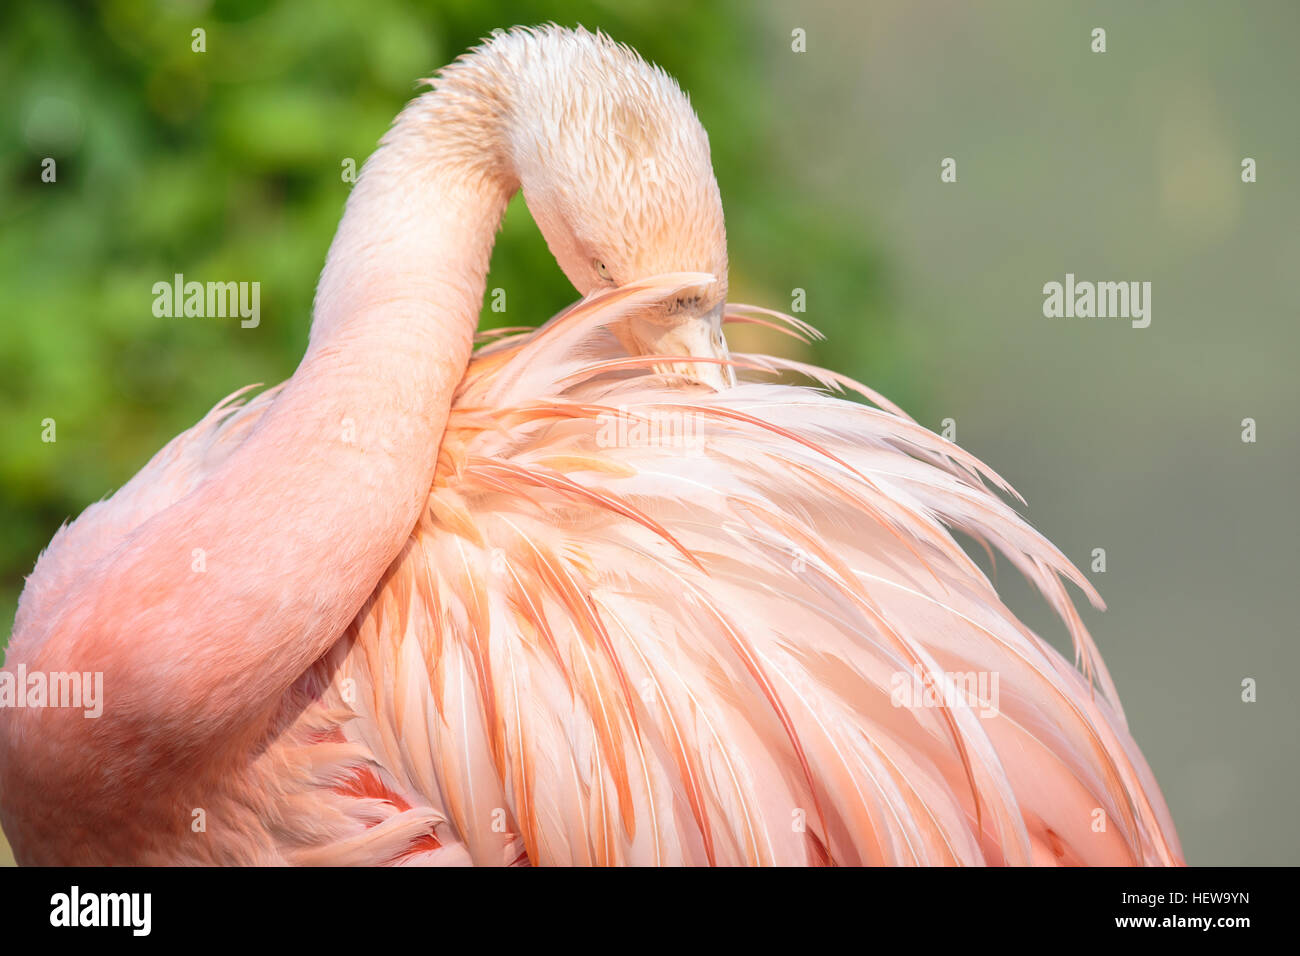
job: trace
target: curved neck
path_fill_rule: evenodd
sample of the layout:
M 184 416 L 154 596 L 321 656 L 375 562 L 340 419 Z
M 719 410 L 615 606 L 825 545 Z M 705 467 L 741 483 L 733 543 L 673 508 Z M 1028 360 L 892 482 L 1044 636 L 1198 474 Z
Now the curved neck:
M 475 103 L 476 109 L 465 109 L 454 86 L 427 93 L 406 106 L 363 169 L 329 251 L 316 296 L 309 354 L 333 337 L 371 331 L 376 323 L 398 332 L 407 321 L 436 325 L 442 337 L 470 338 L 478 319 L 495 231 L 518 184 L 511 171 L 503 134 L 492 112 Z
M 346 628 L 405 543 L 426 501 L 453 395 L 469 360 L 496 230 L 516 185 L 504 170 L 497 137 L 480 124 L 446 122 L 443 92 L 434 90 L 409 104 L 362 171 L 332 245 L 317 291 L 309 346 L 297 372 L 227 468 L 242 487 L 265 488 L 237 517 L 257 539 L 261 563 L 286 570 L 286 575 L 268 582 L 265 601 L 278 633 L 247 637 L 241 674 L 257 673 L 272 702 Z M 477 141 L 477 156 L 492 158 L 492 164 L 468 162 L 461 145 L 467 135 Z M 224 541 L 240 539 L 227 509 L 219 526 Z M 244 605 L 237 614 L 241 621 L 258 620 L 256 610 Z M 286 608 L 284 589 L 296 592 Z
M 168 753 L 201 757 L 209 746 L 240 747 L 260 731 L 289 686 L 340 637 L 402 548 L 426 503 L 454 390 L 467 367 L 495 232 L 514 187 L 508 176 L 469 166 L 445 140 L 467 134 L 435 124 L 441 91 L 426 94 L 404 111 L 354 188 L 319 283 L 309 346 L 297 370 L 240 445 L 188 495 L 134 529 L 98 587 L 113 606 L 130 595 L 151 594 L 147 613 L 129 609 L 56 625 L 88 670 L 103 670 L 117 686 L 149 687 L 148 699 L 175 702 L 175 709 L 136 714 L 124 709 L 106 715 L 101 730 L 165 741 Z M 204 553 L 204 573 L 193 573 L 193 553 Z

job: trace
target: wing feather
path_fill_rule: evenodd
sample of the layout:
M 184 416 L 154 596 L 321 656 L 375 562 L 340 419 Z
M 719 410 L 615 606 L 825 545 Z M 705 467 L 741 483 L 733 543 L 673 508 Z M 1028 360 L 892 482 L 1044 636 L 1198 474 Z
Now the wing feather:
M 1011 487 L 975 457 L 922 427 L 864 386 L 830 372 L 771 356 L 745 356 L 734 364 L 754 374 L 722 392 L 661 377 L 652 360 L 621 357 L 608 325 L 699 278 L 673 275 L 585 300 L 537 332 L 498 336 L 478 353 L 457 397 L 426 519 L 357 624 L 356 644 L 341 669 L 377 689 L 366 716 L 392 728 L 350 731 L 408 771 L 392 771 L 443 811 L 474 862 L 595 863 L 1178 863 L 1182 856 L 1164 801 L 1124 722 L 1113 684 L 1063 582 L 1102 606 L 1086 577 L 1000 498 Z M 1006 556 L 1041 592 L 1074 639 L 1080 671 L 1020 622 L 954 537 L 957 531 Z M 782 325 L 799 338 L 815 334 L 800 319 L 738 306 L 734 318 Z M 761 382 L 767 371 L 802 374 L 813 387 Z M 690 427 L 664 435 L 653 428 L 667 418 Z M 994 697 L 972 691 L 971 677 L 990 682 Z

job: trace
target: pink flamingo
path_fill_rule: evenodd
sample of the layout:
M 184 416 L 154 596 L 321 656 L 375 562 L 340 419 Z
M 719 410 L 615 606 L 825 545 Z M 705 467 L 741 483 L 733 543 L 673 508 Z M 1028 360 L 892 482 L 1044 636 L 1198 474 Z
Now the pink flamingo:
M 1062 583 L 1068 578 L 1101 607 L 1090 583 L 989 488 L 1010 489 L 984 465 L 842 375 L 769 356 L 727 354 L 723 318 L 813 334 L 802 320 L 725 302 L 727 261 L 723 213 L 704 131 L 674 81 L 604 36 L 549 27 L 500 33 L 444 71 L 398 118 L 353 190 L 319 284 L 308 351 L 288 382 L 246 401 L 237 393 L 168 445 L 116 494 L 57 532 L 22 595 L 6 671 L 103 673 L 103 716 L 57 707 L 0 710 L 0 819 L 20 863 L 411 864 L 1178 864 L 1182 854 L 1160 791 L 1127 729 L 1112 683 Z M 535 332 L 500 336 L 470 355 L 495 228 L 517 187 L 582 301 Z M 1018 621 L 949 533 L 956 528 L 1001 551 L 1042 591 L 1072 632 L 1082 674 Z M 770 373 L 800 373 L 821 388 L 772 384 Z M 848 389 L 875 407 L 835 396 Z

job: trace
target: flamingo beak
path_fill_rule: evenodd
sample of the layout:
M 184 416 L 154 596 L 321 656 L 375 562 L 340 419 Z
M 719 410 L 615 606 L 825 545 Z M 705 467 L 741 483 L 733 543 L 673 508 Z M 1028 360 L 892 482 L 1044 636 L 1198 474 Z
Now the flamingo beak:
M 633 319 L 627 327 L 627 346 L 636 354 L 693 358 L 701 361 L 667 362 L 655 366 L 658 372 L 701 383 L 719 390 L 735 386 L 734 369 L 726 363 L 729 354 L 722 326 L 724 302 L 706 308 L 690 307 L 665 315 Z

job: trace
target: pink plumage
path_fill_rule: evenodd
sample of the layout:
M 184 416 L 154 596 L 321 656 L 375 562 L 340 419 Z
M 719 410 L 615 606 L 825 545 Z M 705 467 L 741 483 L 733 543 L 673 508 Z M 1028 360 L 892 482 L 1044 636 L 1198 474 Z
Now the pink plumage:
M 234 395 L 160 452 L 128 485 L 56 534 L 21 600 L 7 669 L 102 671 L 107 701 L 98 721 L 53 708 L 0 714 L 0 820 L 20 862 L 386 864 L 1179 864 L 1182 854 L 1160 791 L 1127 729 L 1112 683 L 1062 583 L 1069 580 L 1101 606 L 1087 579 L 998 496 L 1011 490 L 983 464 L 844 376 L 770 356 L 728 354 L 721 322 L 761 322 L 807 337 L 802 320 L 725 302 L 726 240 L 703 134 L 675 84 L 602 36 L 548 28 L 502 34 L 453 66 L 403 114 L 355 188 L 320 284 L 309 351 L 289 382 L 250 398 Z M 537 331 L 495 336 L 469 352 L 495 226 L 520 183 L 557 259 L 585 298 Z M 951 535 L 956 529 L 1001 552 L 1040 590 L 1071 630 L 1083 674 L 1019 621 Z M 773 373 L 804 376 L 809 386 L 778 384 Z

